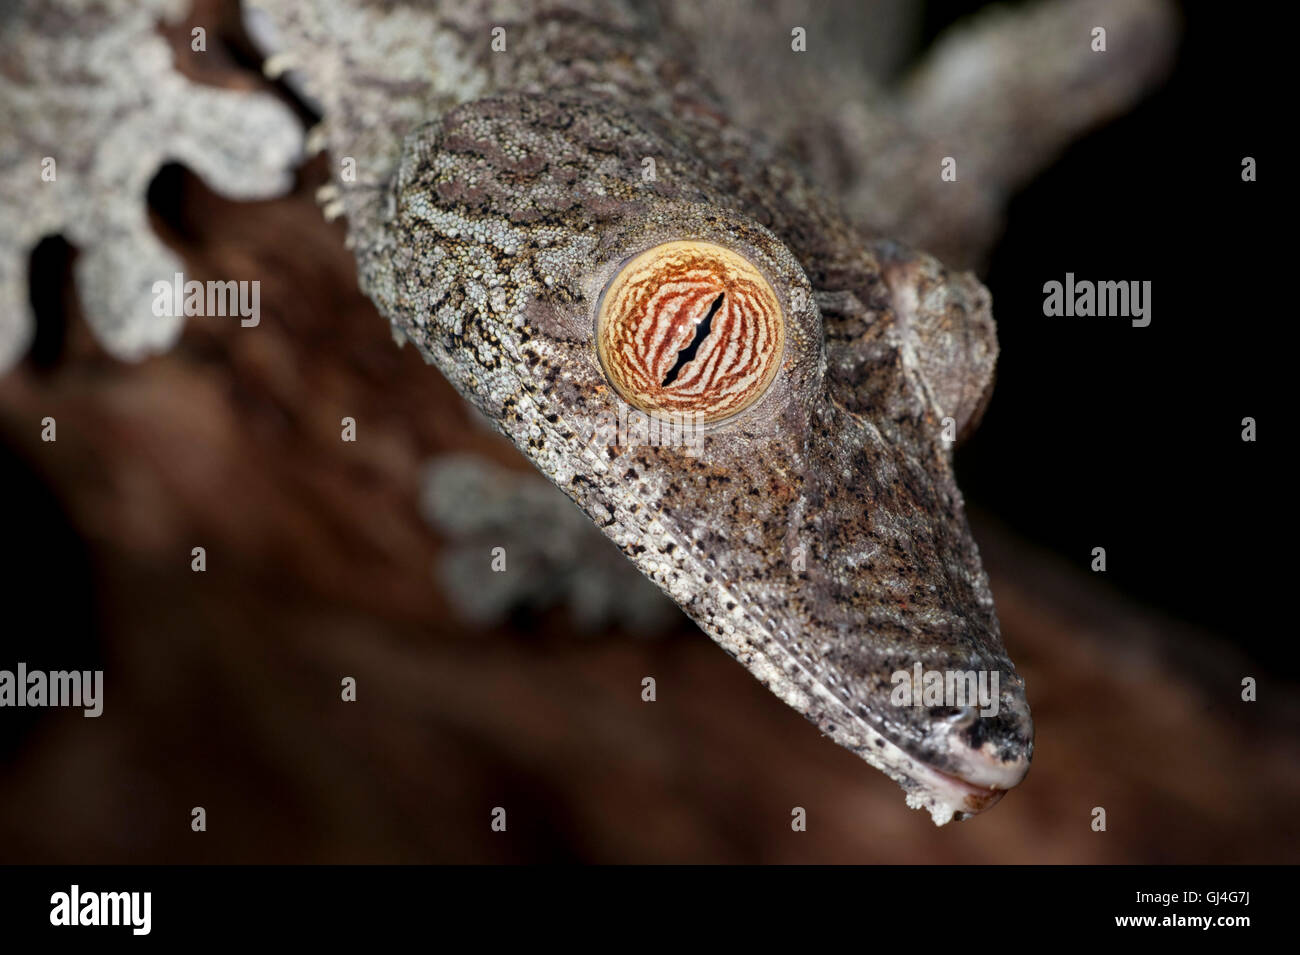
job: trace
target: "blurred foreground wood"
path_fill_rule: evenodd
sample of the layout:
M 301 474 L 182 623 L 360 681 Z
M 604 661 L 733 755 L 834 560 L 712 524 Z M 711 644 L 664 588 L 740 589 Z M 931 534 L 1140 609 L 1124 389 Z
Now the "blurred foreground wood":
M 66 320 L 66 338 L 46 327 L 37 357 L 0 381 L 0 441 L 19 462 L 8 477 L 48 486 L 50 501 L 10 517 L 3 665 L 65 645 L 99 654 L 107 671 L 104 717 L 49 711 L 25 728 L 0 762 L 0 862 L 470 861 L 1053 862 L 1296 861 L 1300 758 L 1292 687 L 1254 670 L 1223 641 L 1139 609 L 1080 572 L 1026 549 L 990 520 L 976 523 L 1010 651 L 1027 679 L 1039 737 L 1029 778 L 986 816 L 940 829 L 904 805 L 902 792 L 770 695 L 687 621 L 664 639 L 573 635 L 562 612 L 483 632 L 454 619 L 430 574 L 440 546 L 416 510 L 420 465 L 433 453 L 464 450 L 527 468 L 503 441 L 483 431 L 437 371 L 393 344 L 383 321 L 357 290 L 341 227 L 322 225 L 310 197 L 325 175 L 318 161 L 287 200 L 241 205 L 219 200 L 188 174 L 171 173 L 159 187 L 173 213 L 155 225 L 187 259 L 187 279 L 261 279 L 262 325 L 242 330 L 235 319 L 193 318 L 175 352 L 135 367 L 112 362 L 90 340 L 65 282 L 42 321 Z M 24 604 L 40 581 L 55 580 L 69 606 L 92 599 L 84 618 Z M 86 549 L 88 579 L 72 574 L 75 550 L 51 543 L 60 510 Z M 1261 679 L 1261 703 L 1238 701 L 1244 675 Z M 489 831 L 491 807 L 508 808 L 509 833 Z M 791 806 L 808 809 L 808 832 L 789 831 Z M 339 702 L 342 677 L 358 679 L 359 702 Z M 207 808 L 208 832 L 190 832 L 191 807 Z M 640 680 L 657 678 L 659 702 L 640 702 Z M 340 418 L 356 418 L 358 442 L 340 442 Z M 40 442 L 40 420 L 57 418 L 58 442 Z M 207 548 L 207 573 L 190 571 L 190 549 Z M 1090 831 L 1092 807 L 1107 808 L 1108 832 Z

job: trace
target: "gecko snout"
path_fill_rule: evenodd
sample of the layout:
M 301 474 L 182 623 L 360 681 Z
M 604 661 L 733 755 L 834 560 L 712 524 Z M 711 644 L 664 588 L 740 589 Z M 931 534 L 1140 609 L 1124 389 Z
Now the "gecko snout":
M 1027 774 L 1033 751 L 1033 726 L 1021 679 L 1013 673 L 1005 682 L 997 701 L 996 713 L 989 707 L 969 706 L 958 708 L 938 724 L 937 753 L 926 760 L 926 766 L 935 776 L 926 782 L 957 812 L 970 815 L 991 807 L 1000 799 L 1004 792 L 1018 785 Z

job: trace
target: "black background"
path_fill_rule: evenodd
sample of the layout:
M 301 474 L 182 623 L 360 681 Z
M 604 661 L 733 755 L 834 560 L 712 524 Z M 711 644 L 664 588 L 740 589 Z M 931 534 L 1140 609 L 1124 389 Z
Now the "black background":
M 1294 498 L 1280 450 L 1291 433 L 1285 384 L 1293 377 L 1291 265 L 1284 262 L 1291 214 L 1282 193 L 1288 173 L 1271 144 L 1287 119 L 1279 86 L 1278 9 L 1202 3 L 1183 7 L 1185 32 L 1170 81 L 1131 112 L 1080 141 L 1012 201 L 1005 232 L 983 277 L 992 292 L 1001 352 L 993 398 L 981 427 L 957 456 L 959 481 L 971 509 L 991 512 L 1022 535 L 1088 568 L 1093 546 L 1106 547 L 1108 581 L 1134 597 L 1217 632 L 1260 661 L 1278 667 L 1289 661 L 1292 628 L 1278 627 L 1280 605 L 1292 593 Z M 1047 318 L 1042 312 L 1044 282 L 1064 280 L 1066 271 L 1080 279 L 1151 281 L 1153 321 L 1143 329 L 1117 318 Z M 925 23 L 927 39 L 981 3 L 930 3 Z M 1241 160 L 1256 158 L 1258 182 L 1241 181 Z M 1257 420 L 1257 443 L 1242 442 L 1242 417 Z

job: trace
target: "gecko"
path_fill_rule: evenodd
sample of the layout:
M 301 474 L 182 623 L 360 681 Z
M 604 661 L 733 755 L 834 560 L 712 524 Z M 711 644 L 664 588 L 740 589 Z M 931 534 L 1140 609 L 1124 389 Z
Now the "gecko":
M 869 108 L 870 128 L 841 129 L 835 109 L 807 102 L 803 124 L 762 130 L 716 87 L 719 62 L 795 54 L 787 38 L 767 49 L 742 28 L 718 54 L 700 22 L 668 2 L 524 0 L 249 0 L 244 21 L 265 62 L 321 119 L 308 141 L 331 154 L 332 183 L 320 192 L 326 218 L 344 217 L 361 287 L 391 324 L 394 340 L 416 349 L 732 658 L 829 738 L 892 778 L 938 826 L 985 811 L 1026 776 L 1035 740 L 1025 685 L 1003 645 L 992 595 L 953 475 L 953 446 L 976 427 L 991 396 L 998 347 L 989 292 L 971 272 L 950 268 L 914 244 L 950 232 L 981 236 L 1017 174 L 1137 94 L 1151 71 L 1107 65 L 1006 76 L 996 38 L 1063 42 L 1095 15 L 1147 26 L 1135 36 L 1164 37 L 1156 0 L 1095 0 L 1030 8 L 1031 31 L 976 30 L 916 94 L 910 113 Z M 900 674 L 988 675 L 994 702 L 899 701 Z M 1085 106 L 1019 136 L 1017 103 L 977 95 L 1034 88 L 1074 91 Z M 824 155 L 793 159 L 790 138 L 812 127 L 857 167 L 838 203 L 811 176 Z M 944 135 L 961 144 L 987 184 L 949 206 L 937 184 Z M 1031 155 L 1000 178 L 994 172 L 1014 141 Z M 882 136 L 900 145 L 874 166 Z M 989 128 L 1000 131 L 984 149 L 970 140 Z

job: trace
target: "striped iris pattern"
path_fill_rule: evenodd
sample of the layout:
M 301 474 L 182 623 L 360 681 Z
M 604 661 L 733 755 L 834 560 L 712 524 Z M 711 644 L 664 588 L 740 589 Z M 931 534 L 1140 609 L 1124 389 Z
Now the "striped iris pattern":
M 767 279 L 748 259 L 725 247 L 703 241 L 673 241 L 650 248 L 631 259 L 610 283 L 602 297 L 597 322 L 597 346 L 602 367 L 615 388 L 632 405 L 648 413 L 688 415 L 701 423 L 726 419 L 750 406 L 766 391 L 780 365 L 784 347 L 784 318 L 779 300 Z

